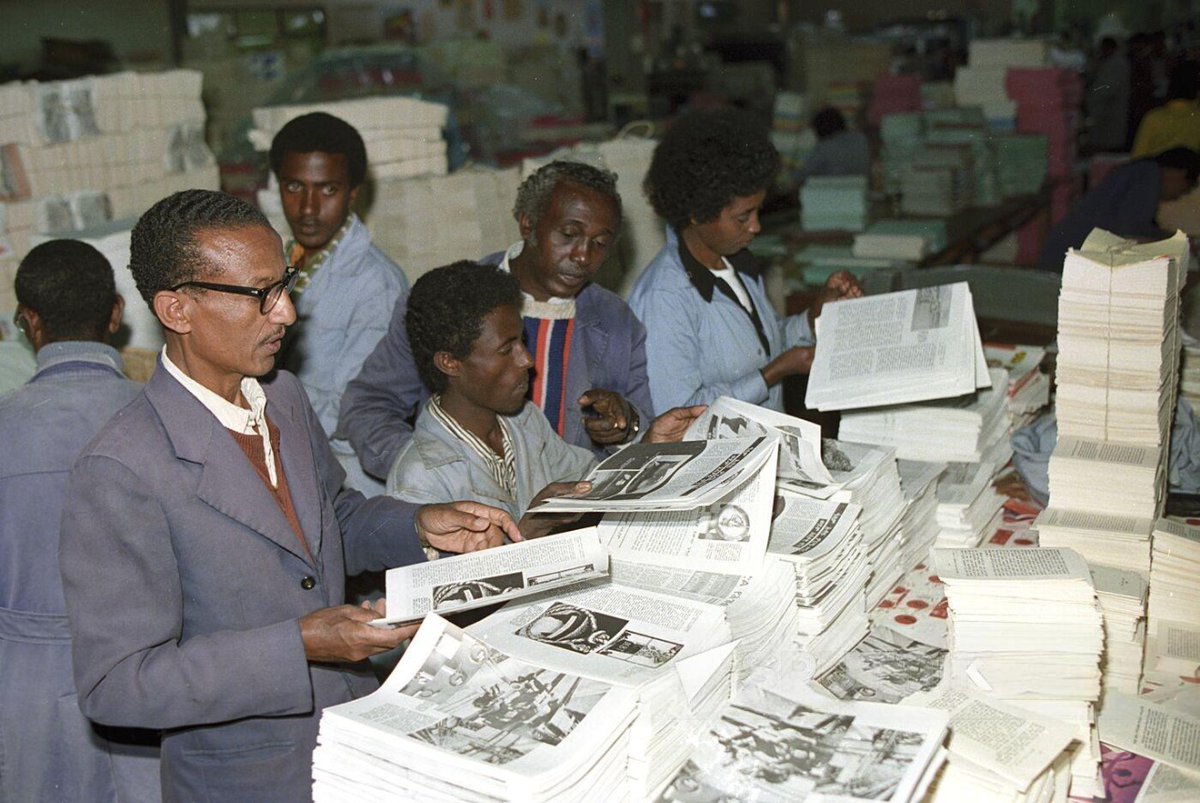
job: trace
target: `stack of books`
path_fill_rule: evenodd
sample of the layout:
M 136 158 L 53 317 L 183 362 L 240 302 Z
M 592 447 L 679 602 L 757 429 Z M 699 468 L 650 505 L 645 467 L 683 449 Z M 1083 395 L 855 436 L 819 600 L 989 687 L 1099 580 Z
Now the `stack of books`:
M 1071 726 L 1080 745 L 1071 760 L 1072 793 L 1084 797 L 1099 792 L 1099 747 L 1093 724 L 1093 705 L 1099 698 L 1101 686 L 1100 660 L 1103 648 L 1103 619 L 1086 562 L 1070 549 L 1030 549 L 935 550 L 935 563 L 945 587 L 950 610 L 947 673 L 953 683 L 977 689 L 991 696 L 1057 719 Z
M 1102 683 L 1104 692 L 1112 690 L 1131 695 L 1139 694 L 1145 641 L 1145 621 L 1148 584 L 1143 575 L 1123 569 L 1093 566 L 1091 570 L 1097 599 L 1103 614 L 1104 642 L 1105 646 L 1102 664 Z
M 924 116 L 917 112 L 886 114 L 880 122 L 881 158 L 884 190 L 889 194 L 894 195 L 901 192 L 903 175 L 909 170 L 914 153 L 922 146 L 924 135 Z
M 862 231 L 866 228 L 869 214 L 867 178 L 860 176 L 821 176 L 808 179 L 800 191 L 802 228 L 807 231 L 833 230 Z

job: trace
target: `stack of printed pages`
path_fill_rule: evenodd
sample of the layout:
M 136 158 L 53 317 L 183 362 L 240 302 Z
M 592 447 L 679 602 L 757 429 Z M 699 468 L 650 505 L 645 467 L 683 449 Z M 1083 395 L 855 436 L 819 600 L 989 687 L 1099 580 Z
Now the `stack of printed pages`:
M 929 551 L 937 540 L 940 528 L 937 520 L 939 484 L 948 467 L 945 463 L 899 460 L 897 464 L 905 500 L 905 507 L 900 526 L 902 534 L 901 564 L 906 570 L 928 559 Z
M 1160 518 L 1154 529 L 1148 610 L 1145 679 L 1147 685 L 1174 685 L 1182 682 L 1194 684 L 1194 678 L 1200 677 L 1200 586 L 1196 583 L 1200 573 L 1200 529 L 1177 521 Z
M 940 746 L 945 736 L 947 717 L 944 712 L 923 708 L 835 700 L 802 687 L 777 690 L 776 684 L 758 684 L 751 681 L 699 737 L 691 758 L 659 796 L 658 801 L 707 800 L 747 800 L 775 803 L 810 800 L 914 802 L 923 798 L 944 757 Z
M 978 462 L 991 445 L 1008 439 L 1010 421 L 1007 410 L 1008 373 L 1003 369 L 991 369 L 989 373 L 989 387 L 958 398 L 901 405 L 894 405 L 846 412 L 842 415 L 839 433 L 841 439 L 858 442 L 877 444 L 894 448 L 899 459 L 939 462 Z
M 1010 418 L 1010 428 L 1014 431 L 1033 419 L 1038 411 L 1048 404 L 1051 384 L 1049 375 L 1039 369 L 1046 353 L 1045 349 L 1031 346 L 991 344 L 984 344 L 984 352 L 989 366 L 1003 368 L 1008 372 L 1008 382 L 1006 407 Z
M 1140 445 L 1082 439 L 1064 435 L 1060 428 L 1058 440 L 1049 462 L 1050 503 L 1055 507 L 1153 519 L 1157 516 L 1164 499 L 1166 449 L 1160 446 Z
M 1094 565 L 1091 570 L 1097 600 L 1102 610 L 1105 645 L 1102 664 L 1102 682 L 1105 695 L 1111 690 L 1135 695 L 1139 692 L 1145 641 L 1145 626 L 1147 583 L 1143 576 L 1136 572 Z
M 1071 509 L 1056 507 L 1057 499 L 1052 497 L 1052 505 L 1039 514 L 1035 524 L 1039 533 L 1039 544 L 1044 547 L 1063 547 L 1075 550 L 1091 565 L 1134 570 L 1144 577 L 1149 577 L 1151 565 L 1151 548 L 1150 535 L 1154 525 L 1154 519 L 1105 513 L 1089 512 L 1081 508 Z
M 1099 790 L 1099 746 L 1092 724 L 1092 704 L 1100 697 L 1100 661 L 1103 644 L 1102 618 L 1086 562 L 1070 549 L 993 549 L 935 550 L 935 564 L 945 588 L 950 610 L 948 677 L 954 685 L 976 689 L 1072 725 L 1079 745 L 1071 760 L 1072 794 L 1084 796 Z
M 991 384 L 968 285 L 963 282 L 841 301 L 824 307 L 816 325 L 817 343 L 805 401 L 807 407 L 824 411 L 865 408 L 963 396 Z
M 1057 414 L 1060 435 L 1154 446 L 1165 442 L 1173 410 L 1179 351 L 1179 296 L 1187 271 L 1189 256 L 1188 239 L 1181 231 L 1168 240 L 1139 245 L 1100 230 L 1093 230 L 1079 251 L 1071 250 L 1065 258 L 1058 319 Z
M 936 516 L 939 529 L 935 546 L 942 548 L 968 548 L 977 546 L 996 529 L 1002 519 L 1004 497 L 997 493 L 991 483 L 998 468 L 992 460 L 975 463 L 950 463 L 939 483 Z

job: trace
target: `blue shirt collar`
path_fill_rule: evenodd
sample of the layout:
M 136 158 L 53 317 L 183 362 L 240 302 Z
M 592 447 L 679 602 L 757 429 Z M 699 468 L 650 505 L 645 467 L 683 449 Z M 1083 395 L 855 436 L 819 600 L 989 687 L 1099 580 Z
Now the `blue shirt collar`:
M 95 341 L 62 341 L 46 344 L 36 353 L 37 367 L 36 376 L 55 366 L 67 363 L 89 363 L 107 367 L 119 373 L 123 373 L 123 361 L 117 350 L 106 344 Z

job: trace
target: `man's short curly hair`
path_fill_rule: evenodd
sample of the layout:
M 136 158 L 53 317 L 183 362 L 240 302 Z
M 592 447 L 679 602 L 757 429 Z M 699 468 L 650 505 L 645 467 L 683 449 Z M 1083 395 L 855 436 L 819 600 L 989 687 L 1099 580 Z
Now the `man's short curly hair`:
M 83 340 L 106 341 L 108 326 L 116 299 L 114 274 L 108 259 L 89 243 L 71 239 L 47 241 L 31 249 L 20 263 L 15 276 L 15 294 L 20 305 L 37 313 L 42 321 L 47 342 Z
M 277 132 L 270 147 L 269 161 L 272 172 L 278 177 L 285 154 L 289 152 L 302 153 L 319 152 L 342 155 L 346 157 L 348 177 L 351 188 L 359 187 L 365 179 L 367 167 L 367 156 L 364 142 L 359 132 L 351 125 L 338 117 L 322 112 L 313 112 L 292 119 Z
M 459 359 L 465 359 L 470 353 L 474 342 L 480 337 L 484 318 L 499 306 L 522 305 L 522 295 L 517 281 L 511 274 L 496 267 L 463 260 L 429 271 L 415 282 L 408 297 L 405 325 L 415 364 L 423 381 L 435 394 L 444 391 L 447 385 L 447 377 L 434 364 L 435 353 L 444 351 Z
M 555 160 L 537 170 L 526 178 L 518 189 L 513 210 L 514 218 L 519 222 L 522 216 L 528 216 L 531 228 L 536 230 L 542 214 L 548 209 L 553 192 L 560 182 L 569 182 L 594 191 L 608 198 L 613 202 L 619 220 L 623 206 L 617 188 L 617 176 L 614 172 L 581 162 L 561 160 Z M 531 235 L 531 245 L 536 245 Z
M 736 198 L 751 196 L 769 187 L 780 165 L 780 157 L 769 136 L 769 132 L 744 112 L 730 109 L 691 112 L 681 116 L 665 134 L 655 149 L 644 183 L 644 190 L 655 211 L 679 232 L 693 222 L 703 223 L 716 219 L 724 208 Z
M 201 231 L 223 229 L 236 229 L 260 226 L 270 229 L 270 223 L 260 210 L 245 201 L 224 193 L 207 190 L 192 189 L 176 193 L 156 203 L 138 220 L 131 233 L 130 266 L 138 291 L 153 310 L 154 295 L 176 285 L 199 278 L 208 266 L 201 255 L 196 235 Z

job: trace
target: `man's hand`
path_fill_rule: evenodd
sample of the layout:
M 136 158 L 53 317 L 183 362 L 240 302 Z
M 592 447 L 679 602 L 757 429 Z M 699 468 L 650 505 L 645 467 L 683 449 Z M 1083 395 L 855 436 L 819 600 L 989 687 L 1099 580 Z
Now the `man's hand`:
M 573 523 L 582 515 L 578 513 L 526 513 L 519 522 L 519 529 L 526 539 L 540 538 L 563 526 Z M 557 497 L 577 497 L 588 493 L 592 487 L 591 482 L 582 481 L 578 482 L 557 482 L 548 484 L 530 501 L 531 509 L 546 499 Z
M 317 610 L 300 618 L 299 625 L 306 658 L 309 662 L 330 663 L 359 661 L 394 648 L 413 636 L 420 625 L 416 624 L 396 628 L 371 626 L 366 623 L 385 615 L 382 599 L 375 605 L 364 602 L 361 607 L 345 605 Z
M 855 276 L 847 271 L 838 271 L 829 276 L 820 294 L 808 311 L 810 327 L 815 326 L 815 320 L 820 314 L 825 304 L 847 299 L 863 297 L 863 292 L 859 283 Z
M 508 513 L 497 508 L 471 501 L 459 501 L 448 503 L 422 506 L 416 516 L 417 531 L 421 542 L 444 552 L 462 553 L 476 551 L 502 545 L 506 534 L 512 542 L 523 540 L 519 529 Z
M 673 443 L 681 441 L 689 426 L 707 409 L 707 405 L 697 405 L 689 407 L 677 407 L 669 410 L 656 418 L 652 423 L 645 437 L 645 443 Z
M 808 374 L 811 370 L 815 350 L 811 347 L 793 347 L 783 352 L 761 369 L 764 380 L 768 387 L 772 387 L 788 376 L 802 374 Z
M 578 403 L 584 410 L 584 426 L 591 440 L 601 445 L 612 445 L 626 442 L 630 436 L 630 428 L 633 422 L 634 414 L 631 406 L 621 395 L 612 391 L 600 389 L 589 389 L 578 399 Z

